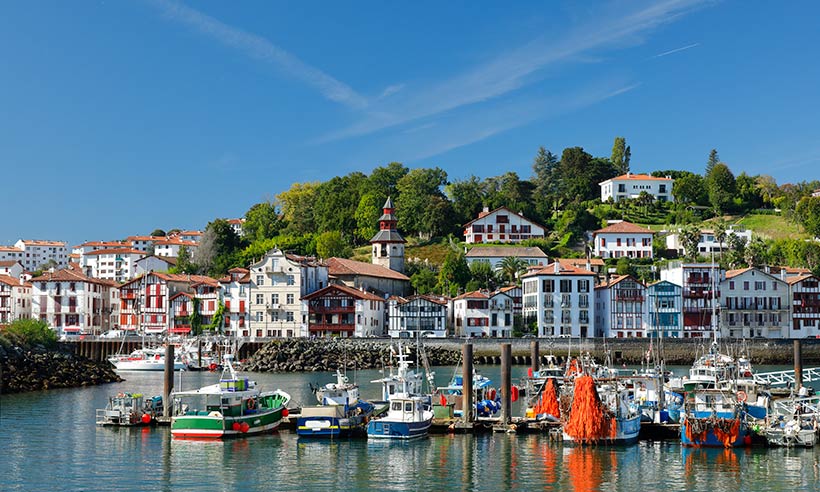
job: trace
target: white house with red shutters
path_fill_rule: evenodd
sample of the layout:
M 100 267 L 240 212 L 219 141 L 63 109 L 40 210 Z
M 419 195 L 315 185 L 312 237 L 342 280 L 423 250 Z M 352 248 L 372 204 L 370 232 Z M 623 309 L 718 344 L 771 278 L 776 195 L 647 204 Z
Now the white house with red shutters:
M 88 334 L 99 334 L 110 329 L 110 290 L 114 288 L 111 282 L 86 276 L 76 269 L 63 269 L 49 272 L 31 279 L 32 290 L 31 295 L 32 299 L 31 308 L 32 318 L 43 320 L 61 336 Z
M 458 296 L 452 300 L 455 334 L 459 336 L 476 337 L 510 337 L 512 333 L 514 317 L 514 302 L 511 296 L 501 291 L 492 292 L 474 291 Z
M 220 289 L 217 281 L 209 278 L 209 280 L 192 284 L 190 292 L 179 292 L 170 297 L 170 319 L 169 334 L 188 335 L 192 332 L 191 315 L 195 312 L 199 313 L 200 330 L 208 329 L 214 322 L 214 317 L 219 308 L 220 296 Z M 216 329 L 222 328 L 223 321 Z
M 638 198 L 642 192 L 646 192 L 655 200 L 664 202 L 673 201 L 672 189 L 675 180 L 669 176 L 663 177 L 657 177 L 645 174 L 636 174 L 628 173 L 626 174 L 612 178 L 599 183 L 601 190 L 601 201 L 605 202 L 611 199 L 617 202 L 622 200 Z
M 224 334 L 230 336 L 250 337 L 249 313 L 250 287 L 250 270 L 242 268 L 234 268 L 229 271 L 227 276 L 219 279 L 220 288 L 224 305 Z
M 595 326 L 596 332 L 607 338 L 640 338 L 646 335 L 647 308 L 647 288 L 642 282 L 628 275 L 613 276 L 607 281 L 595 286 Z
M 15 278 L 7 275 L 0 275 L 0 325 L 7 324 L 17 319 L 23 319 L 30 318 L 32 308 L 31 304 L 32 284 L 24 281 L 19 278 Z
M 503 206 L 490 211 L 486 206 L 477 218 L 464 225 L 465 242 L 469 244 L 498 242 L 509 243 L 514 243 L 533 238 L 543 238 L 545 234 L 545 228 L 539 224 L 526 218 L 522 214 L 514 212 Z
M 178 258 L 180 249 L 184 246 L 188 251 L 192 256 L 194 254 L 198 246 L 198 242 L 189 240 L 182 239 L 178 237 L 171 237 L 154 241 L 154 255 L 161 257 L 167 257 Z
M 649 230 L 625 221 L 619 221 L 593 232 L 594 254 L 602 258 L 619 258 L 623 257 L 634 258 L 653 258 L 653 232 Z
M 324 288 L 302 297 L 303 309 L 306 314 L 305 322 L 303 328 L 305 336 L 330 337 L 364 337 L 381 336 L 384 331 L 385 302 L 383 298 L 370 293 L 340 284 L 332 284 Z
M 170 314 L 170 298 L 180 292 L 195 293 L 195 286 L 205 284 L 218 289 L 218 282 L 213 278 L 201 275 L 173 274 L 152 272 L 132 280 L 120 286 L 120 315 L 119 322 L 120 328 L 124 330 L 149 334 L 161 334 L 167 332 L 171 325 Z

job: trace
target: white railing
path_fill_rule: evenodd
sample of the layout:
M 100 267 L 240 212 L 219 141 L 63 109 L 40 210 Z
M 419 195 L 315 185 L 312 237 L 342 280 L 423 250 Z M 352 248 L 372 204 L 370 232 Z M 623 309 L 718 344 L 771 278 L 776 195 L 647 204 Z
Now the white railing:
M 756 382 L 767 383 L 772 386 L 794 384 L 795 380 L 795 370 L 787 370 L 785 371 L 778 371 L 763 373 L 758 373 L 753 376 Z M 820 367 L 816 367 L 814 368 L 804 368 L 802 371 L 802 381 L 809 382 L 820 380 Z

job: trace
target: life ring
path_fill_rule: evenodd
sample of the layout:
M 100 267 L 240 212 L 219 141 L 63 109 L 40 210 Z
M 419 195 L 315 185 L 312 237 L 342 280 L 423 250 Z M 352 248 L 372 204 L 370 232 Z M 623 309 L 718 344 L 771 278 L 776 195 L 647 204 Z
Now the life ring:
M 255 409 L 256 404 L 254 399 L 253 398 L 249 398 L 246 403 L 246 408 L 249 410 L 251 410 Z
M 737 393 L 737 398 L 739 402 L 746 402 L 747 398 L 747 394 L 743 390 L 739 390 Z

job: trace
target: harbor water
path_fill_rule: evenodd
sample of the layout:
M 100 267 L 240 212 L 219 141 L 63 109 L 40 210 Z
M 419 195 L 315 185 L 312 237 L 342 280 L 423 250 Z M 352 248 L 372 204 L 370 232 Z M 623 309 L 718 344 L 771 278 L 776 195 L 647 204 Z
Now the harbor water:
M 162 393 L 162 373 L 133 373 L 123 373 L 125 382 L 92 387 L 0 396 L 0 491 L 46 490 L 50 491 L 111 490 L 169 491 L 174 490 L 218 491 L 361 490 L 467 490 L 482 491 L 521 490 L 600 490 L 769 491 L 820 490 L 820 449 L 687 449 L 674 442 L 644 442 L 628 447 L 574 447 L 552 442 L 543 434 L 435 435 L 409 443 L 375 442 L 364 439 L 325 441 L 299 439 L 292 431 L 282 430 L 273 434 L 213 442 L 172 440 L 168 427 L 98 428 L 95 424 L 95 409 L 104 407 L 108 397 L 119 392 L 139 392 L 149 396 Z M 323 384 L 334 381 L 332 373 L 250 374 L 264 390 L 280 388 L 292 394 L 294 405 L 315 403 L 308 384 Z M 184 372 L 175 377 L 176 388 L 189 389 L 216 382 L 219 374 Z M 378 371 L 363 371 L 347 374 L 361 385 L 363 398 L 379 398 L 379 386 L 368 382 L 381 376 Z M 455 367 L 437 369 L 436 384 L 444 385 L 453 374 Z M 499 366 L 477 368 L 497 383 L 500 379 Z M 527 367 L 513 366 L 513 382 L 524 376 Z M 520 416 L 522 408 L 516 404 L 514 413 Z

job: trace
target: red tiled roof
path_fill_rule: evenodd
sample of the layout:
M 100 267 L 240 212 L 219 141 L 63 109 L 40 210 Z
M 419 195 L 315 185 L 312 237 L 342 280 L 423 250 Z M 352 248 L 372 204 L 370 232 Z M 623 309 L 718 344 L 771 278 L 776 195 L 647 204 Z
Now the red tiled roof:
M 399 304 L 405 304 L 414 300 L 419 299 L 426 300 L 433 303 L 441 305 L 447 305 L 448 302 L 447 299 L 435 296 L 423 294 L 416 294 L 418 295 L 413 295 L 407 298 L 405 298 L 398 296 L 391 296 L 390 299 L 397 299 Z
M 637 233 L 654 234 L 651 230 L 643 228 L 630 222 L 622 221 L 610 225 L 601 229 L 594 231 L 595 235 L 603 233 Z
M 100 247 L 109 248 L 126 247 L 131 245 L 128 241 L 89 241 L 73 247 L 73 248 L 90 247 Z
M 632 173 L 618 176 L 610 179 L 611 180 L 642 180 L 665 181 L 673 181 L 673 178 L 661 177 L 657 177 L 646 174 L 630 174 Z M 605 182 L 610 180 L 606 180 Z
M 502 258 L 509 257 L 530 257 L 547 258 L 547 256 L 540 248 L 536 247 L 504 246 L 474 246 L 467 252 L 466 257 L 498 257 Z
M 158 240 L 154 241 L 155 246 L 169 245 L 192 246 L 197 247 L 198 243 L 195 241 L 178 239 L 176 236 L 165 239 Z
M 356 298 L 367 300 L 372 300 L 384 302 L 384 299 L 371 293 L 363 291 L 341 284 L 331 284 L 319 290 L 307 295 L 302 298 L 304 300 L 308 300 L 321 297 L 333 290 L 337 290 Z
M 25 245 L 40 246 L 46 246 L 65 247 L 67 243 L 59 241 L 41 240 L 21 240 Z
M 804 280 L 811 278 L 815 278 L 816 280 L 820 280 L 815 275 L 811 274 L 803 274 L 801 275 L 789 277 L 784 281 L 790 285 L 792 285 L 801 282 Z
M 67 268 L 51 272 L 47 272 L 37 277 L 30 279 L 30 283 L 55 281 L 62 282 L 81 282 L 92 283 L 100 285 L 110 285 L 108 282 L 86 276 L 78 269 Z
M 334 257 L 327 260 L 328 270 L 328 274 L 335 277 L 353 275 L 358 275 L 382 278 L 387 278 L 396 280 L 409 281 L 409 278 L 403 274 L 379 265 Z
M 162 280 L 167 282 L 186 283 L 190 285 L 201 283 L 203 283 L 214 286 L 218 286 L 218 281 L 210 277 L 202 275 L 178 274 L 172 274 L 156 272 L 153 272 L 141 275 L 124 283 L 119 287 L 123 287 L 127 285 L 141 282 L 146 275 L 153 275 Z
M 454 301 L 458 300 L 467 299 L 489 299 L 489 295 L 480 291 L 471 291 L 473 292 L 468 292 L 458 296 L 453 299 Z
M 725 275 L 727 279 L 732 278 L 747 272 L 754 269 L 753 267 L 746 267 L 746 268 L 730 270 L 726 271 Z
M 29 283 L 24 282 L 22 284 L 19 279 L 6 275 L 0 275 L 0 283 L 15 287 L 31 287 L 33 286 Z
M 611 287 L 624 280 L 630 278 L 640 285 L 644 285 L 642 282 L 634 278 L 629 275 L 616 275 L 611 277 L 608 282 L 602 282 L 594 287 L 597 289 L 600 288 L 604 288 Z
M 556 260 L 563 266 L 585 268 L 587 263 L 591 266 L 603 267 L 605 264 L 604 260 L 600 258 L 592 258 L 588 259 L 584 258 L 561 258 Z
M 22 250 L 13 246 L 0 246 L 0 252 L 10 252 L 19 253 L 23 252 Z
M 587 275 L 596 276 L 594 272 L 581 268 L 570 265 L 565 265 L 558 262 L 558 270 L 556 273 L 555 268 L 556 263 L 551 263 L 544 267 L 538 269 L 534 269 L 523 275 L 521 278 L 542 275 Z
M 127 243 L 128 242 L 139 241 L 152 241 L 161 240 L 165 239 L 165 236 L 130 236 L 126 238 Z
M 8 260 L 4 261 L 0 261 L 0 267 L 10 267 L 15 265 L 16 264 L 20 264 L 20 260 Z

